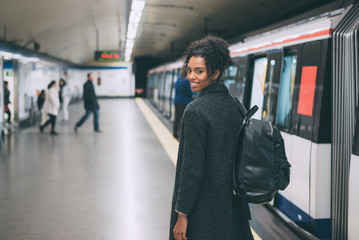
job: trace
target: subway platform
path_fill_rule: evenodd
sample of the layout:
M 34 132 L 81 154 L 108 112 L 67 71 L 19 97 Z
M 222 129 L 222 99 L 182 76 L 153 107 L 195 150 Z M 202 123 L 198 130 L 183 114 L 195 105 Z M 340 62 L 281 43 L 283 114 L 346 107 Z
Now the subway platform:
M 61 126 L 61 114 L 59 115 L 56 130 L 60 134 L 52 137 L 47 130 L 40 134 L 38 126 L 19 131 L 17 135 L 6 135 L 4 144 L 0 150 L 0 239 L 9 240 L 27 239 L 82 240 L 139 240 L 148 239 L 163 240 L 168 239 L 170 210 L 175 170 L 175 161 L 178 143 L 172 136 L 168 129 L 142 99 L 108 99 L 100 101 L 100 126 L 102 133 L 93 132 L 93 122 L 92 115 L 76 134 L 73 128 L 75 123 L 84 113 L 82 102 L 70 105 L 70 124 Z M 263 206 L 251 205 L 252 219 L 251 224 L 255 239 L 271 240 L 276 239 L 300 239 L 276 216 Z

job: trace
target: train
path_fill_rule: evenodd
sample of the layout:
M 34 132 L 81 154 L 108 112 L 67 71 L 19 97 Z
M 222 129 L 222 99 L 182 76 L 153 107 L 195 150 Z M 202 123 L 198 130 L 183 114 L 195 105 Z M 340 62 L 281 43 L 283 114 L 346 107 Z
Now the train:
M 285 142 L 287 157 L 292 166 L 290 184 L 286 190 L 278 193 L 271 205 L 287 222 L 315 239 L 359 239 L 359 189 L 356 185 L 359 181 L 359 103 L 359 37 L 358 33 L 359 23 L 359 4 L 354 4 L 345 8 L 337 9 L 266 31 L 258 31 L 254 34 L 244 38 L 230 46 L 231 64 L 220 80 L 227 86 L 231 95 L 237 97 L 248 109 L 257 104 L 259 108 L 254 118 L 270 121 L 280 130 Z M 174 81 L 181 75 L 182 59 L 153 68 L 148 72 L 147 91 L 147 100 L 168 119 L 173 120 Z

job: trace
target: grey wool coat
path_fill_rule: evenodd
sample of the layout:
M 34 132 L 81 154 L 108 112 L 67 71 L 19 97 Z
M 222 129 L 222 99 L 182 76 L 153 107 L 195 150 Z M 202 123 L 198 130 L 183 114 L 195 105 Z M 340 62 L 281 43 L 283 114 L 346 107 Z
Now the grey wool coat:
M 189 240 L 242 240 L 253 239 L 249 225 L 250 214 L 248 204 L 241 200 L 232 198 L 232 162 L 235 140 L 243 118 L 236 104 L 223 84 L 215 83 L 202 91 L 198 98 L 187 106 L 182 119 L 181 135 L 177 163 L 175 183 L 172 204 L 170 230 L 170 240 L 174 239 L 173 230 L 178 218 L 178 211 L 186 214 L 188 218 L 187 236 Z

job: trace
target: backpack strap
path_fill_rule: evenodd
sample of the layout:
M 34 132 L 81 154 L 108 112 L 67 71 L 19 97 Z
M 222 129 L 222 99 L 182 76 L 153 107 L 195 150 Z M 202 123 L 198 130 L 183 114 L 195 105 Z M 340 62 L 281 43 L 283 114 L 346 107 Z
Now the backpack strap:
M 248 112 L 246 109 L 240 101 L 235 97 L 233 97 L 234 100 L 240 111 L 243 116 L 243 122 L 237 134 L 235 145 L 235 149 L 233 153 L 233 163 L 232 176 L 233 188 L 233 192 L 235 196 L 239 196 L 243 198 L 245 197 L 245 191 L 243 183 L 239 186 L 237 185 L 236 166 L 236 159 L 237 155 L 238 143 L 241 133 L 248 121 L 255 113 L 258 109 L 257 105 L 253 106 Z M 244 161 L 240 161 L 238 164 L 242 165 L 238 168 L 240 169 L 244 169 Z M 240 173 L 240 178 L 243 178 L 244 173 Z
M 239 108 L 241 113 L 243 116 L 243 117 L 247 117 L 246 116 L 248 112 L 247 110 L 243 105 L 238 99 L 239 98 L 233 97 L 234 100 L 236 104 Z
M 257 105 L 254 105 L 248 112 L 247 110 L 244 106 L 238 99 L 239 98 L 234 97 L 232 98 L 236 101 L 235 102 L 239 108 L 243 116 L 243 117 L 248 119 L 252 117 L 256 112 L 259 109 Z

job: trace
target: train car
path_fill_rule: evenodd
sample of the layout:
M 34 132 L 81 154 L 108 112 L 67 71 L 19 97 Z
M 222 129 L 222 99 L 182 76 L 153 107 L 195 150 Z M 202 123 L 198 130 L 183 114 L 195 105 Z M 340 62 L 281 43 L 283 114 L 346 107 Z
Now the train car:
M 287 157 L 292 166 L 290 184 L 285 191 L 278 193 L 272 205 L 289 222 L 315 237 L 321 239 L 358 239 L 359 231 L 356 226 L 359 220 L 359 190 L 355 184 L 359 179 L 355 173 L 359 171 L 359 117 L 358 104 L 359 94 L 358 13 L 359 4 L 344 9 L 339 9 L 270 31 L 254 35 L 230 46 L 232 64 L 221 78 L 232 96 L 236 96 L 248 109 L 257 104 L 259 108 L 254 118 L 267 120 L 275 124 L 280 130 L 285 141 Z M 150 71 L 150 78 L 162 72 L 176 72 L 180 62 L 169 64 Z M 335 142 L 340 138 L 335 134 L 343 130 L 347 118 L 351 126 L 345 135 L 341 136 L 343 142 Z M 172 91 L 162 87 L 158 96 L 159 102 L 165 102 L 163 91 Z M 351 98 L 344 103 L 339 99 L 351 92 Z M 344 162 L 342 160 L 346 143 L 348 156 Z M 346 113 L 343 105 L 347 104 L 351 107 Z M 351 87 L 343 87 L 345 81 L 349 81 Z M 348 37 L 343 40 L 336 40 L 344 36 Z M 342 95 L 336 92 L 343 88 Z M 340 78 L 341 73 L 344 77 Z
M 149 71 L 149 76 L 147 84 L 147 97 L 152 104 L 166 117 L 173 120 L 174 114 L 174 102 L 173 104 L 174 96 L 174 85 L 175 81 L 179 78 L 181 73 L 181 69 L 183 62 L 179 60 L 175 62 L 164 65 L 156 68 Z

